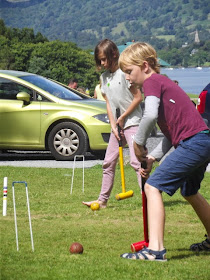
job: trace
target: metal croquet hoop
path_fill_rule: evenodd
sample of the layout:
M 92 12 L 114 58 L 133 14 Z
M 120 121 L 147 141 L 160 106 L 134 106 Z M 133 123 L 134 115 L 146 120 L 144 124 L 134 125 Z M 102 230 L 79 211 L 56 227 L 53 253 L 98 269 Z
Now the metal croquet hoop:
M 74 175 L 75 167 L 76 159 L 78 158 L 82 158 L 83 166 L 83 185 L 82 190 L 84 194 L 84 155 L 76 155 L 74 156 L 73 171 L 71 185 L 70 194 L 72 194 L 73 189 Z
M 15 226 L 16 240 L 17 251 L 19 251 L 18 235 L 17 220 L 16 212 L 15 195 L 15 189 L 14 185 L 17 184 L 25 184 L 26 193 L 27 205 L 28 211 L 28 215 L 30 231 L 31 243 L 32 250 L 34 253 L 34 244 L 33 239 L 32 226 L 31 221 L 30 208 L 29 201 L 28 190 L 27 183 L 24 181 L 13 181 L 12 184 L 13 199 L 14 215 Z

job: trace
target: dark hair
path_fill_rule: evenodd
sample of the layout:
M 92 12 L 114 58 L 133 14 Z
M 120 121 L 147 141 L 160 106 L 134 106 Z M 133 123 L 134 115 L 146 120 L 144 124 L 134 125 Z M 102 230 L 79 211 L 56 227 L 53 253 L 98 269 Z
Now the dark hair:
M 99 58 L 98 59 L 99 53 L 103 52 L 106 57 L 108 63 L 108 67 L 110 68 L 114 65 L 117 65 L 118 63 L 119 55 L 119 51 L 115 43 L 112 41 L 108 39 L 103 39 L 105 40 L 102 40 L 96 45 L 94 53 L 94 56 L 97 68 L 100 69 L 101 69 L 101 62 Z
M 69 84 L 76 83 L 78 83 L 78 80 L 75 78 L 73 78 L 69 80 Z

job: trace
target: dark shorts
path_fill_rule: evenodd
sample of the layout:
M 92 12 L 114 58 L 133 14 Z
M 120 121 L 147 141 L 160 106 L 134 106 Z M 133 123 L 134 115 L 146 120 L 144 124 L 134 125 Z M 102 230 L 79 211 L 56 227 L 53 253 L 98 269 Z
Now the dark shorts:
M 160 190 L 161 191 L 165 192 L 171 196 L 181 187 L 181 194 L 184 196 L 188 196 L 196 194 L 200 188 L 200 184 L 203 179 L 205 171 L 207 166 L 210 161 L 210 133 L 199 133 L 185 140 L 180 142 L 177 148 L 170 154 L 166 158 L 161 165 L 157 167 L 154 173 L 148 178 L 147 183 Z

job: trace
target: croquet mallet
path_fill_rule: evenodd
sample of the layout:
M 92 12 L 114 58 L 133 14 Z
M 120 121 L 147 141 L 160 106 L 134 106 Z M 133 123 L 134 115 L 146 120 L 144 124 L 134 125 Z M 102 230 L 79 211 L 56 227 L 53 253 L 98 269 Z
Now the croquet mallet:
M 141 250 L 145 247 L 148 247 L 149 243 L 148 232 L 148 225 L 147 208 L 147 199 L 145 194 L 144 187 L 146 180 L 146 179 L 142 177 L 142 201 L 143 217 L 144 235 L 144 239 L 145 240 L 134 243 L 131 244 L 131 248 L 132 252 L 136 252 Z M 147 167 L 146 162 L 143 162 L 142 164 L 142 168 L 146 169 Z
M 121 177 L 122 189 L 122 193 L 116 194 L 116 199 L 119 200 L 125 199 L 133 196 L 134 192 L 131 190 L 130 190 L 126 192 L 125 185 L 124 165 L 123 160 L 123 153 L 122 140 L 121 129 L 119 125 L 118 126 L 118 133 L 120 138 L 119 143 L 119 155 L 120 165 Z M 117 120 L 120 116 L 120 110 L 118 107 L 116 110 L 116 114 Z

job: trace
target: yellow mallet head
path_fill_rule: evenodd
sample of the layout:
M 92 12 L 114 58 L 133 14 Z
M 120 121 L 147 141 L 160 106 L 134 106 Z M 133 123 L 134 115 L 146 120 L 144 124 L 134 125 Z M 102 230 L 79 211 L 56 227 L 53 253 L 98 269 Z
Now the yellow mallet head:
M 122 200 L 133 196 L 134 192 L 131 190 L 129 191 L 128 191 L 124 193 L 120 193 L 115 196 L 117 200 Z

